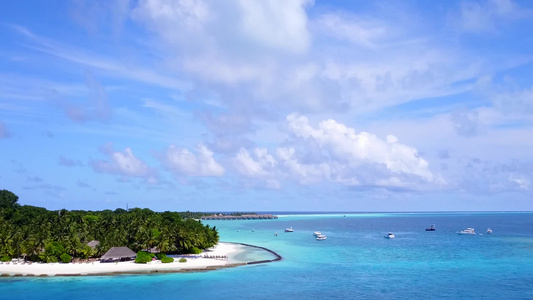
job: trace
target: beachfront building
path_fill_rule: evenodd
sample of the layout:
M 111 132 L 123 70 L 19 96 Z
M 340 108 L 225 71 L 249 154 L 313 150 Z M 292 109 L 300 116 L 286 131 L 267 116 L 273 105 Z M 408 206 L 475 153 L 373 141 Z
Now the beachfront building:
M 132 250 L 127 247 L 113 247 L 107 251 L 101 258 L 100 261 L 103 262 L 107 262 L 128 261 L 133 260 L 135 259 L 137 254 Z

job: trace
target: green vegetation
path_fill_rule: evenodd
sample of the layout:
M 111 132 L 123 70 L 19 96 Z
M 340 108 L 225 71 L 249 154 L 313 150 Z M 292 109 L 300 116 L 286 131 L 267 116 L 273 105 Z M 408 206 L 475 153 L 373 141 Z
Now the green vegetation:
M 13 193 L 9 191 L 4 189 L 5 190 L 0 190 L 0 209 L 5 208 L 9 208 L 18 206 L 17 202 L 18 200 L 18 196 L 17 196 Z
M 67 263 L 71 262 L 72 257 L 68 254 L 66 253 L 64 253 L 60 255 L 60 258 L 63 263 Z
M 188 253 L 195 254 L 201 254 L 202 252 L 202 250 L 196 247 L 191 247 L 193 248 L 188 249 Z
M 57 262 L 64 253 L 76 258 L 100 257 L 112 247 L 126 246 L 136 252 L 145 249 L 158 248 L 160 252 L 173 253 L 190 253 L 199 249 L 204 249 L 217 245 L 219 238 L 218 233 L 215 227 L 210 227 L 190 218 L 186 218 L 182 216 L 204 215 L 201 213 L 155 212 L 148 209 L 135 208 L 127 210 L 122 209 L 98 211 L 67 210 L 51 211 L 44 208 L 26 205 L 21 206 L 17 203 L 18 197 L 10 191 L 0 190 L 0 257 L 5 258 L 20 257 L 24 256 L 33 261 Z M 99 244 L 93 249 L 86 244 L 93 240 L 98 240 Z
M 161 260 L 162 263 L 169 263 L 174 262 L 174 258 L 165 256 L 166 257 L 162 257 Z
M 135 261 L 135 263 L 147 263 L 151 261 L 156 256 L 152 253 L 151 253 L 144 251 L 139 251 L 137 254 Z

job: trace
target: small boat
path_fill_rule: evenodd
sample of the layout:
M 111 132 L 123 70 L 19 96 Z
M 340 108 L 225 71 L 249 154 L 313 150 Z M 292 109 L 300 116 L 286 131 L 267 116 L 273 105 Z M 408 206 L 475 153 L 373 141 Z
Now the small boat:
M 385 235 L 385 238 L 390 239 L 394 239 L 395 237 L 395 235 L 393 233 L 389 232 L 387 232 L 389 233 Z
M 492 234 L 492 229 L 490 228 L 488 228 L 486 232 L 488 234 Z
M 457 234 L 462 235 L 474 235 L 476 234 L 474 230 L 474 228 L 467 228 L 467 229 L 457 232 Z
M 316 237 L 316 240 L 323 240 L 327 239 L 327 236 L 325 235 L 319 234 L 321 235 L 317 235 Z
M 435 225 L 436 224 L 432 224 L 432 225 L 424 230 L 429 231 L 435 231 L 436 230 Z
M 292 225 L 291 227 L 285 229 L 285 232 L 294 232 L 293 227 L 292 229 Z
M 321 235 L 323 234 L 319 231 L 315 231 L 314 234 L 314 236 L 319 237 L 317 236 Z

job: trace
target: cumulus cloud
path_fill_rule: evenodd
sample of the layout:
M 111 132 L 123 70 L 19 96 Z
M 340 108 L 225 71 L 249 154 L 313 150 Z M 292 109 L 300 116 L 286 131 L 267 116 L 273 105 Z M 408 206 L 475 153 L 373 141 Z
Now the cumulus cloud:
M 200 47 L 206 51 L 205 47 L 226 47 L 224 43 L 230 40 L 239 43 L 249 43 L 253 41 L 263 47 L 277 48 L 297 52 L 305 51 L 310 42 L 310 35 L 307 29 L 307 16 L 304 8 L 312 2 L 308 0 L 296 0 L 284 1 L 280 0 L 268 1 L 247 1 L 237 0 L 221 2 L 214 2 L 182 0 L 175 1 L 161 0 L 145 0 L 138 3 L 131 13 L 133 19 L 146 25 L 157 33 L 169 43 L 179 43 L 183 41 L 187 41 L 189 46 Z M 197 39 L 193 40 L 186 40 L 194 34 Z M 224 24 L 224 28 L 217 28 L 220 24 Z
M 356 133 L 355 130 L 333 120 L 322 121 L 316 129 L 310 126 L 307 117 L 292 114 L 287 117 L 289 130 L 296 136 L 306 139 L 311 139 L 323 149 L 331 159 L 351 166 L 356 167 L 364 163 L 373 163 L 383 165 L 390 171 L 399 174 L 401 173 L 418 176 L 428 181 L 433 181 L 433 175 L 429 169 L 427 161 L 421 158 L 415 148 L 398 143 L 396 137 L 392 136 L 387 137 L 387 141 L 383 141 L 376 136 L 366 132 Z
M 91 161 L 90 164 L 94 171 L 102 173 L 106 173 L 118 175 L 126 177 L 136 177 L 145 178 L 152 181 L 155 176 L 155 171 L 144 162 L 135 156 L 129 147 L 125 148 L 122 152 L 113 150 L 111 144 L 106 144 L 101 148 L 101 152 L 108 156 L 108 160 L 101 160 Z
M 310 125 L 307 117 L 292 114 L 287 117 L 287 127 L 291 136 L 286 142 L 289 146 L 277 147 L 272 154 L 265 148 L 256 148 L 251 150 L 241 149 L 233 158 L 232 162 L 239 175 L 263 181 L 269 187 L 280 187 L 286 182 L 294 182 L 305 185 L 328 182 L 348 186 L 371 186 L 413 188 L 419 188 L 424 184 L 438 184 L 442 183 L 441 179 L 430 171 L 428 162 L 421 158 L 415 148 L 399 143 L 397 138 L 390 134 L 384 141 L 376 136 L 365 132 L 356 133 L 354 129 L 332 120 L 322 121 L 316 129 Z
M 308 47 L 310 43 L 310 35 L 307 29 L 307 17 L 304 7 L 313 1 L 307 0 L 294 0 L 286 1 L 282 0 L 270 1 L 256 1 L 238 0 L 243 15 L 242 22 L 242 27 L 245 33 L 262 44 L 275 48 L 285 49 L 296 52 L 304 52 Z
M 161 162 L 164 166 L 166 168 L 174 173 L 177 177 L 185 176 L 208 177 L 218 177 L 224 175 L 225 169 L 213 158 L 213 152 L 203 145 L 199 145 L 196 150 L 196 154 L 186 149 L 177 147 L 172 144 L 160 158 Z
M 266 148 L 254 148 L 251 152 L 243 148 L 238 152 L 233 159 L 234 165 L 239 175 L 247 178 L 256 179 L 263 182 L 267 188 L 276 189 L 281 188 L 281 184 L 278 179 L 281 179 L 282 174 L 277 167 L 278 163 L 274 157 L 270 154 Z

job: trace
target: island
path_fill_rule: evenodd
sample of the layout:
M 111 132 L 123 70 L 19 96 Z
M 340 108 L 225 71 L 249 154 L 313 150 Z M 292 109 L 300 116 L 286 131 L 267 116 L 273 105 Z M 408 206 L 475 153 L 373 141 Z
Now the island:
M 220 242 L 218 232 L 215 226 L 204 225 L 198 217 L 206 213 L 176 212 L 155 212 L 146 208 L 139 208 L 96 211 L 66 210 L 49 211 L 45 208 L 18 204 L 18 196 L 7 190 L 0 190 L 0 275 L 5 276 L 53 276 L 92 275 L 136 273 L 201 271 L 257 263 L 233 259 L 241 252 L 250 247 L 262 248 L 252 245 Z M 263 249 L 272 254 L 273 258 L 261 262 L 281 260 L 280 256 L 268 249 Z

